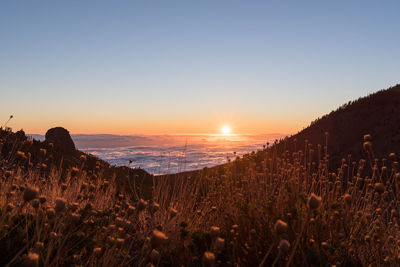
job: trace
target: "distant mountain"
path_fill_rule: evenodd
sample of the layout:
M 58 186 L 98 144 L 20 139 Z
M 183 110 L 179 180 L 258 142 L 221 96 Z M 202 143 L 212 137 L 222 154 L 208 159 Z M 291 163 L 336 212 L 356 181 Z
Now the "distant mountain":
M 315 151 L 317 144 L 325 145 L 325 133 L 328 132 L 328 152 L 332 166 L 339 166 L 341 158 L 347 158 L 350 153 L 353 159 L 357 160 L 365 156 L 362 145 L 364 134 L 370 134 L 372 138 L 373 149 L 377 158 L 387 157 L 389 153 L 394 152 L 400 155 L 400 84 L 395 86 L 346 103 L 336 110 L 312 122 L 310 126 L 283 141 L 279 145 L 281 148 L 285 146 L 293 152 L 294 146 L 294 140 L 296 140 L 296 150 L 304 148 L 305 140 L 312 144 Z

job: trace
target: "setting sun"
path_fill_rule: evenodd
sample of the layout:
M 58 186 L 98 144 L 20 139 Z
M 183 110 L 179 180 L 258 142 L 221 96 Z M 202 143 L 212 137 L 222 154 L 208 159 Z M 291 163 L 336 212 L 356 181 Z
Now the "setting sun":
M 227 135 L 231 133 L 231 127 L 228 125 L 224 125 L 223 127 L 222 125 L 221 132 L 222 134 Z

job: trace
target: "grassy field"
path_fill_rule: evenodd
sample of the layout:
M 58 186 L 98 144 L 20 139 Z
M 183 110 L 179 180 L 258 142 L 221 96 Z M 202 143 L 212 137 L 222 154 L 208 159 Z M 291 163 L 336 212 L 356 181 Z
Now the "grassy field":
M 87 169 L 87 157 L 81 156 L 79 164 L 66 170 L 47 162 L 52 152 L 45 149 L 40 150 L 42 162 L 31 162 L 30 147 L 33 143 L 28 138 L 21 144 L 16 144 L 7 157 L 0 154 L 0 265 L 53 266 L 57 265 L 106 266 L 128 265 L 139 266 L 333 266 L 395 266 L 400 264 L 398 213 L 398 194 L 400 178 L 396 156 L 393 152 L 384 159 L 374 159 L 373 142 L 370 135 L 365 135 L 363 144 L 365 159 L 353 159 L 350 155 L 342 160 L 341 167 L 334 172 L 329 171 L 329 152 L 326 145 L 297 144 L 295 151 L 278 150 L 275 145 L 262 151 L 233 159 L 229 164 L 196 172 L 176 175 L 171 180 L 161 176 L 153 176 L 152 198 L 144 196 L 135 183 L 130 183 L 124 194 L 117 187 L 114 176 L 105 174 L 100 163 Z

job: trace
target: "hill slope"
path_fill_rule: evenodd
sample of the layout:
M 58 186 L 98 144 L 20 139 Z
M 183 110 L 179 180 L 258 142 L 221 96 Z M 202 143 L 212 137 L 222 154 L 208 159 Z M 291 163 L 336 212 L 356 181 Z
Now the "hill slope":
M 362 146 L 363 135 L 367 134 L 371 134 L 373 141 L 373 147 L 376 157 L 385 157 L 391 152 L 400 152 L 400 84 L 388 89 L 379 91 L 357 100 L 346 104 L 317 120 L 312 122 L 310 126 L 280 143 L 280 147 L 285 144 L 290 150 L 294 150 L 294 142 L 296 139 L 297 149 L 303 149 L 305 140 L 314 145 L 319 144 L 325 145 L 325 132 L 328 132 L 328 151 L 331 161 L 333 167 L 340 163 L 341 158 L 347 158 L 350 153 L 354 159 L 360 159 L 364 154 Z

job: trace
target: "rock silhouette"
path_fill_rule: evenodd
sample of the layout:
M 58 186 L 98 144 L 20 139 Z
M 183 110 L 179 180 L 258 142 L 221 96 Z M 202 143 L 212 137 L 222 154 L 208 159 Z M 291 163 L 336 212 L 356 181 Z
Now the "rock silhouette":
M 60 150 L 63 154 L 70 155 L 68 156 L 75 154 L 76 150 L 75 145 L 69 133 L 69 131 L 62 127 L 56 127 L 48 130 L 45 135 L 45 142 L 48 143 L 53 143 L 53 144 L 55 148 Z

